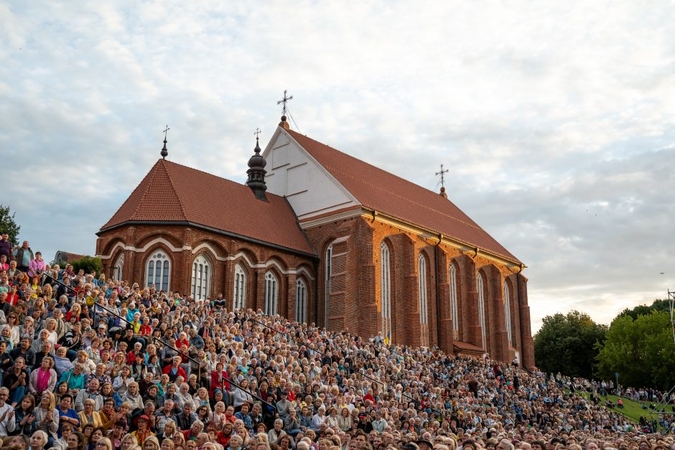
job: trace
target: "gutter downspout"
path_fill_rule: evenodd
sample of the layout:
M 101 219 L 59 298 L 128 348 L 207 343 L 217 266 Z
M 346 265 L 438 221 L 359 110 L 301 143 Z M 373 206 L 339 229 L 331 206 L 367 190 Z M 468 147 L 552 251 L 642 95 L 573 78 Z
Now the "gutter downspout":
M 314 305 L 315 312 L 314 323 L 319 325 L 319 291 L 320 277 L 319 279 L 320 274 L 319 269 L 320 271 L 320 262 L 317 258 L 314 262 L 314 272 L 316 275 L 316 281 L 314 284 L 314 300 L 315 298 Z

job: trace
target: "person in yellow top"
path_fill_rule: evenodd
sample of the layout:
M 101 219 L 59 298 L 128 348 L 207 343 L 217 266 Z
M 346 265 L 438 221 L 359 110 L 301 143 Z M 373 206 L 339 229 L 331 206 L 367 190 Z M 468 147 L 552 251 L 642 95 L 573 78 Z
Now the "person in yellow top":
M 84 429 L 84 426 L 88 424 L 92 424 L 95 428 L 104 426 L 104 419 L 99 412 L 94 410 L 95 408 L 95 399 L 86 399 L 84 402 L 84 409 L 78 414 L 80 421 L 80 430 Z
M 40 286 L 40 277 L 36 276 L 34 276 L 33 278 L 32 276 L 32 281 L 30 287 L 30 293 L 31 291 L 30 297 L 33 299 L 37 299 L 40 294 L 41 294 L 42 290 Z
M 152 436 L 156 435 L 150 430 L 149 425 L 150 419 L 145 413 L 138 418 L 138 429 L 130 434 L 135 437 L 139 445 L 142 447 L 145 440 Z
M 133 320 L 126 326 L 130 327 L 135 335 L 140 333 L 141 323 L 140 318 L 141 320 L 141 314 L 140 312 L 136 312 L 133 316 Z

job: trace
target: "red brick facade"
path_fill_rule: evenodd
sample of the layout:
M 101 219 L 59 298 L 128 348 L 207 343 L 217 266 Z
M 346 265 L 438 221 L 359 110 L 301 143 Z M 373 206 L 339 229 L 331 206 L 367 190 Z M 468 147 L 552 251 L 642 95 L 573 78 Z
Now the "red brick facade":
M 201 254 L 211 266 L 208 296 L 213 298 L 222 292 L 231 308 L 234 289 L 234 276 L 235 266 L 239 265 L 246 274 L 246 308 L 263 309 L 265 282 L 265 275 L 268 271 L 273 273 L 278 281 L 278 300 L 277 313 L 294 318 L 296 281 L 301 278 L 307 285 L 308 301 L 311 305 L 315 282 L 314 277 L 316 262 L 314 258 L 196 228 L 173 225 L 129 225 L 101 232 L 97 241 L 97 254 L 101 255 L 106 275 L 112 276 L 114 267 L 120 256 L 124 255 L 123 269 L 120 278 L 147 284 L 147 259 L 158 250 L 162 250 L 170 258 L 170 290 L 191 296 L 193 261 Z
M 322 258 L 317 278 L 318 300 L 311 320 L 332 330 L 348 329 L 362 336 L 375 336 L 382 330 L 381 271 L 380 245 L 384 242 L 388 247 L 390 259 L 391 342 L 397 344 L 437 346 L 449 353 L 455 353 L 450 298 L 450 264 L 456 265 L 456 292 L 459 321 L 458 340 L 482 348 L 482 332 L 479 322 L 477 280 L 478 272 L 484 277 L 484 295 L 486 314 L 486 350 L 491 356 L 503 361 L 512 361 L 516 355 L 526 367 L 534 366 L 533 344 L 531 336 L 526 279 L 520 272 L 474 252 L 461 251 L 435 237 L 427 238 L 363 216 L 306 229 L 308 236 Z M 420 255 L 424 257 L 426 269 L 427 320 L 424 326 L 420 320 L 419 283 L 418 272 Z M 511 334 L 513 339 L 509 342 L 506 327 L 504 288 L 505 282 L 509 287 Z M 327 289 L 327 250 L 331 246 L 332 251 L 330 293 Z
M 246 307 L 264 310 L 265 274 L 272 271 L 278 281 L 278 313 L 295 319 L 297 280 L 302 278 L 307 288 L 307 320 L 334 330 L 347 329 L 365 337 L 377 335 L 383 328 L 381 292 L 382 288 L 380 246 L 385 242 L 389 251 L 391 322 L 391 342 L 397 344 L 437 346 L 449 353 L 457 353 L 456 341 L 483 348 L 476 277 L 483 276 L 487 352 L 496 359 L 509 362 L 518 354 L 523 366 L 532 367 L 534 362 L 527 292 L 527 280 L 518 270 L 473 251 L 460 250 L 440 237 L 426 236 L 414 230 L 405 230 L 362 215 L 306 229 L 307 236 L 319 255 L 319 259 L 278 248 L 193 227 L 177 225 L 127 225 L 101 232 L 97 244 L 97 254 L 103 257 L 105 274 L 111 275 L 120 255 L 124 255 L 122 280 L 147 280 L 147 259 L 160 248 L 171 260 L 170 290 L 191 294 L 193 260 L 201 255 L 210 263 L 211 273 L 208 296 L 213 297 L 222 292 L 231 308 L 234 293 L 235 268 L 238 264 L 246 273 Z M 427 324 L 420 322 L 419 263 L 420 254 L 426 267 Z M 450 300 L 450 265 L 455 267 L 457 307 L 459 322 L 455 340 Z M 506 283 L 509 292 L 512 339 L 509 343 L 506 325 L 504 289 Z M 330 246 L 330 290 L 328 294 L 326 275 L 327 267 L 326 252 Z

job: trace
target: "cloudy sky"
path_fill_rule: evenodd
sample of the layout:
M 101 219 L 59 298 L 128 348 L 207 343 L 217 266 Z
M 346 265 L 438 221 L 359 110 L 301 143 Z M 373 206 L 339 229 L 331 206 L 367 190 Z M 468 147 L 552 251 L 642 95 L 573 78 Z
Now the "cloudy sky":
M 526 264 L 534 330 L 544 316 L 574 309 L 589 313 L 596 321 L 607 323 L 622 309 L 666 297 L 667 289 L 675 289 L 674 239 L 675 145 L 675 7 L 670 2 L 648 1 L 356 1 L 106 1 L 0 1 L 0 155 L 3 166 L 0 203 L 11 206 L 21 227 L 21 237 L 51 260 L 57 249 L 92 254 L 95 248 L 95 232 L 108 220 L 158 158 L 165 124 L 169 124 L 169 159 L 242 182 L 257 126 L 265 143 L 279 122 L 280 108 L 275 104 L 286 88 L 294 97 L 289 106 L 296 130 L 435 191 L 440 163 L 450 170 L 445 181 L 451 199 Z

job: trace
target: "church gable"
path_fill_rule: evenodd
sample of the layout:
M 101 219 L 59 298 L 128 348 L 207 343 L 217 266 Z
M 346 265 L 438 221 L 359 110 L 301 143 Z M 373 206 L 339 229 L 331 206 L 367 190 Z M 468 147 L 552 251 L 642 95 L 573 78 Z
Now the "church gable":
M 287 198 L 293 209 L 301 222 L 319 216 L 353 208 L 359 208 L 360 204 L 354 196 L 343 186 L 320 164 L 281 127 L 276 132 L 267 146 L 263 155 L 267 163 L 266 183 L 268 191 Z

